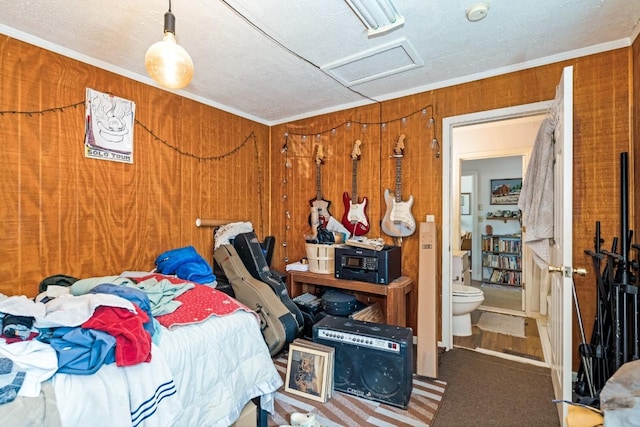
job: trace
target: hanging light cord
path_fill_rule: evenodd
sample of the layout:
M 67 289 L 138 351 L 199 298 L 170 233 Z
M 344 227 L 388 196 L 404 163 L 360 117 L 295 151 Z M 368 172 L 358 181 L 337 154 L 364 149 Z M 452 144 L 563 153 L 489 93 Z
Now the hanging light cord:
M 222 0 L 223 3 L 243 20 L 275 44 L 290 54 L 314 67 L 338 83 L 343 87 L 354 93 L 375 103 L 380 103 L 381 101 L 364 94 L 350 87 L 346 86 L 336 78 L 330 74 L 325 72 L 321 67 L 289 48 L 269 34 L 250 20 L 247 16 L 244 15 L 232 6 L 225 0 Z

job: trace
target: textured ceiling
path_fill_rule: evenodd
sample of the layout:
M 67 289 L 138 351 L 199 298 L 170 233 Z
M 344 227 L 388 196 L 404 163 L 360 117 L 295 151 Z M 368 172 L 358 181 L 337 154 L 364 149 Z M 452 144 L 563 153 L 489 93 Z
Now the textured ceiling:
M 270 125 L 415 93 L 575 57 L 630 45 L 639 32 L 640 0 L 496 0 L 487 2 L 490 6 L 488 16 L 480 22 L 468 22 L 464 11 L 479 2 L 472 0 L 395 0 L 396 6 L 405 19 L 404 25 L 385 34 L 369 38 L 364 26 L 343 0 L 173 0 L 171 9 L 176 17 L 176 35 L 178 42 L 190 53 L 195 65 L 194 77 L 190 85 L 177 93 L 212 106 Z M 0 33 L 22 40 L 152 85 L 144 67 L 144 55 L 149 46 L 162 38 L 163 16 L 168 8 L 168 1 L 115 0 L 104 1 L 0 0 Z

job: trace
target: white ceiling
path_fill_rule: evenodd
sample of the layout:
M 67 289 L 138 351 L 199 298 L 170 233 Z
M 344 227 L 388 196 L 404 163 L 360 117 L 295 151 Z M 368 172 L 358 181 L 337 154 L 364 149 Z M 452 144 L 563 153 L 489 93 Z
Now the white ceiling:
M 172 0 L 172 11 L 176 18 L 176 36 L 179 44 L 189 52 L 195 65 L 194 77 L 190 85 L 177 92 L 184 96 L 259 122 L 271 125 L 416 93 L 513 71 L 630 45 L 640 31 L 640 0 L 489 0 L 489 16 L 478 22 L 468 22 L 464 12 L 478 0 L 395 0 L 396 7 L 405 18 L 404 26 L 369 39 L 364 26 L 343 0 Z M 144 70 L 144 55 L 149 46 L 162 39 L 164 13 L 168 10 L 169 0 L 70 0 L 0 0 L 0 33 L 16 38 L 155 86 Z M 342 82 L 340 77 L 355 78 L 351 73 L 372 69 L 381 74 L 406 68 L 413 63 L 414 68 L 356 84 Z M 341 77 L 332 76 L 322 69 L 358 57 L 366 58 L 359 65 L 338 68 Z M 372 59 L 370 51 L 384 48 L 387 52 Z

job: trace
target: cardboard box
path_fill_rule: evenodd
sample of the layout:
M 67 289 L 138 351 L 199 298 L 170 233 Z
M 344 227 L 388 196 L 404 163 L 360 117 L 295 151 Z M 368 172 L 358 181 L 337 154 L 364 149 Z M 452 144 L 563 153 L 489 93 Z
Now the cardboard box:
M 472 240 L 470 236 L 468 237 L 463 237 L 461 241 L 461 250 L 469 251 L 471 250 Z
M 236 421 L 231 427 L 257 427 L 257 406 L 250 400 L 245 406 L 242 411 L 239 417 Z

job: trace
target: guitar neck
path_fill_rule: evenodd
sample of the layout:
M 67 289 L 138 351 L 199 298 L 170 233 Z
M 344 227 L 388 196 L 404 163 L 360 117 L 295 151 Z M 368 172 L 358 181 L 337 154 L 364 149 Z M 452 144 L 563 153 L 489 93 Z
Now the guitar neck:
M 316 164 L 316 200 L 321 200 L 322 198 L 321 183 L 321 163 Z
M 357 159 L 353 159 L 352 176 L 352 195 L 351 200 L 353 204 L 357 204 L 357 199 L 358 201 L 357 194 L 357 164 L 358 160 Z
M 395 195 L 395 200 L 396 202 L 400 202 L 402 201 L 401 194 L 401 166 L 402 156 L 396 156 L 396 174 Z

